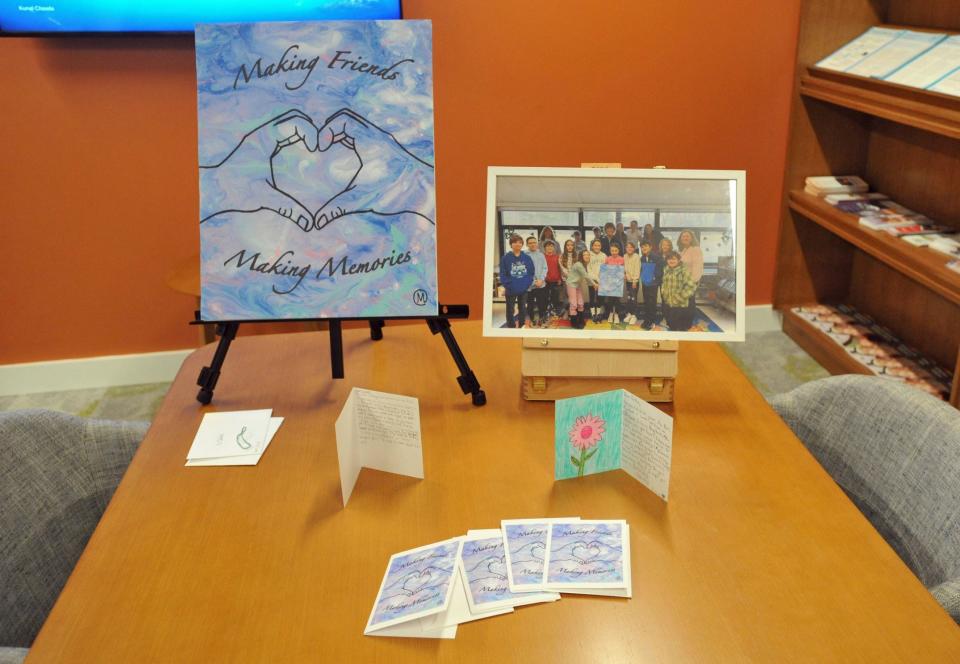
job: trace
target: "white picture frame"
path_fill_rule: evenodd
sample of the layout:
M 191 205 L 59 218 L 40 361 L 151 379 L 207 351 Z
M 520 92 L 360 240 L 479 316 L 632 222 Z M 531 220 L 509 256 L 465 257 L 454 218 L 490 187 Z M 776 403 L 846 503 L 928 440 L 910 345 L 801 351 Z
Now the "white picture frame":
M 740 170 L 512 167 L 492 166 L 488 168 L 487 184 L 483 325 L 484 336 L 505 337 L 560 338 L 565 339 L 743 341 L 745 337 L 745 215 L 746 173 Z M 655 209 L 658 220 L 665 205 L 661 200 L 644 201 L 643 196 L 660 195 L 673 206 L 671 211 L 684 209 L 721 210 L 727 204 L 731 237 L 727 241 L 732 248 L 735 277 L 735 307 L 725 313 L 723 326 L 709 320 L 717 330 L 629 329 L 603 329 L 590 325 L 582 329 L 563 327 L 504 328 L 503 314 L 496 315 L 495 275 L 501 258 L 498 236 L 506 224 L 499 224 L 500 213 L 506 208 L 519 211 L 558 210 L 579 210 L 580 228 L 585 233 L 589 232 L 584 222 L 584 206 L 589 207 L 591 212 L 643 208 Z M 714 200 L 707 206 L 695 190 L 697 180 L 704 183 L 703 192 L 709 191 Z M 685 205 L 683 198 L 689 190 L 691 201 Z M 630 186 L 632 180 L 638 181 L 635 188 Z

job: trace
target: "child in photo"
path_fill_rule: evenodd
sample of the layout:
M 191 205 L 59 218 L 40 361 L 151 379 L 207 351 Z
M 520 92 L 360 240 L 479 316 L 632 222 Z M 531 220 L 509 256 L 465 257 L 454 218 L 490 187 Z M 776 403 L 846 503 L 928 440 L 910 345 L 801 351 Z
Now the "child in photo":
M 546 281 L 547 309 L 549 316 L 560 316 L 562 312 L 560 311 L 561 293 L 563 288 L 561 271 L 559 264 L 559 257 L 556 251 L 557 244 L 554 241 L 550 240 L 544 244 L 543 250 L 547 267 L 545 281 Z
M 643 231 L 643 236 L 641 241 L 646 241 L 650 242 L 653 253 L 659 254 L 660 241 L 663 237 L 661 232 L 655 229 L 652 224 L 645 224 Z
M 623 248 L 625 247 L 626 240 L 624 224 L 619 221 L 616 224 L 615 241 L 620 245 L 621 249 L 621 256 L 623 256 L 624 252 Z
M 528 292 L 527 313 L 531 324 L 543 328 L 547 327 L 549 320 L 549 314 L 547 310 L 547 299 L 546 280 L 547 264 L 544 254 L 539 251 L 539 244 L 537 238 L 529 235 L 526 242 L 527 248 L 527 254 L 532 260 L 534 267 L 534 279 Z
M 590 286 L 590 279 L 587 269 L 591 259 L 591 252 L 586 250 L 580 253 L 579 258 L 572 261 L 567 269 L 565 285 L 567 295 L 569 316 L 572 328 L 581 330 L 585 326 L 584 301 L 584 290 Z M 564 258 L 567 255 L 565 251 Z
M 573 231 L 572 238 L 574 242 L 574 247 L 578 257 L 582 252 L 587 250 L 587 245 L 582 239 L 581 235 L 579 231 Z
M 605 263 L 607 257 L 602 251 L 602 241 L 596 238 L 591 244 L 590 255 L 590 259 L 588 265 L 588 274 L 590 279 L 589 292 L 589 303 L 591 318 L 595 323 L 599 323 L 602 318 L 602 310 L 597 291 L 599 284 L 599 270 L 601 265 Z
M 500 261 L 500 283 L 504 289 L 506 301 L 506 322 L 508 328 L 523 327 L 530 327 L 526 321 L 527 299 L 527 293 L 533 282 L 534 274 L 534 265 L 532 259 L 526 254 L 522 252 L 523 240 L 519 235 L 512 234 L 509 241 L 511 250 L 504 254 Z M 517 318 L 515 319 L 515 309 L 517 309 Z
M 637 318 L 637 298 L 641 269 L 640 255 L 637 252 L 637 245 L 632 241 L 627 240 L 626 246 L 626 253 L 624 257 L 624 265 L 625 271 L 624 278 L 625 282 L 624 307 L 626 315 L 624 322 L 630 325 L 636 324 Z
M 541 251 L 545 253 L 546 249 L 546 242 L 556 242 L 555 233 L 551 226 L 547 225 L 549 226 L 544 226 L 539 236 L 539 242 Z
M 643 238 L 643 234 L 639 227 L 637 219 L 634 219 L 629 222 L 629 226 L 625 232 L 625 236 L 626 242 L 632 242 L 639 256 L 639 246 Z
M 661 259 L 665 261 L 666 259 L 666 255 L 674 250 L 672 241 L 668 238 L 662 237 L 659 242 L 658 246 L 655 248 Z
M 651 241 L 643 240 L 641 244 L 640 267 L 640 276 L 643 305 L 643 329 L 649 330 L 660 321 L 657 312 L 657 297 L 663 273 L 663 262 L 658 254 L 654 253 Z
M 604 227 L 604 235 L 601 239 L 601 250 L 608 258 L 611 254 L 610 249 L 611 244 L 616 243 L 616 226 L 611 222 L 607 222 Z
M 622 298 L 622 292 L 620 296 L 603 296 L 604 303 L 603 310 L 603 316 L 607 318 L 607 322 L 614 324 L 621 322 L 623 314 L 620 302 Z M 604 262 L 608 265 L 625 265 L 624 257 L 620 255 L 620 245 L 615 242 L 610 242 L 610 254 Z
M 576 236 L 572 239 L 568 239 L 564 244 L 564 248 L 559 260 L 559 264 L 561 273 L 561 278 L 564 285 L 564 294 L 568 295 L 566 288 L 567 280 L 569 272 L 573 265 L 580 260 L 580 256 L 586 249 L 581 250 L 577 249 Z M 566 305 L 569 305 L 569 301 L 567 301 Z
M 590 248 L 594 240 L 602 240 L 603 236 L 603 231 L 599 226 L 595 226 L 592 230 L 593 234 L 593 238 L 590 241 Z
M 689 299 L 696 289 L 697 285 L 682 262 L 678 253 L 670 250 L 666 255 L 661 287 L 661 293 L 664 309 L 664 314 L 670 331 L 688 331 L 693 322 L 693 315 L 688 305 Z

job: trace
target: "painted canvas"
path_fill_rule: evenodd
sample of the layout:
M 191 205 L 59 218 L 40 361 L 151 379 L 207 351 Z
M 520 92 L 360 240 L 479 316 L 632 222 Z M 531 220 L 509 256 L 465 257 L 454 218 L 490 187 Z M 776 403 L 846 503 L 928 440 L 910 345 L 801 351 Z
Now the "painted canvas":
M 205 320 L 238 320 L 436 315 L 437 303 L 432 59 L 432 34 L 430 21 L 333 21 L 322 22 L 197 25 L 196 31 L 199 137 L 201 272 L 201 317 Z
M 603 296 L 622 297 L 624 290 L 624 265 L 609 265 L 605 264 L 600 266 L 599 273 L 599 282 L 598 295 Z

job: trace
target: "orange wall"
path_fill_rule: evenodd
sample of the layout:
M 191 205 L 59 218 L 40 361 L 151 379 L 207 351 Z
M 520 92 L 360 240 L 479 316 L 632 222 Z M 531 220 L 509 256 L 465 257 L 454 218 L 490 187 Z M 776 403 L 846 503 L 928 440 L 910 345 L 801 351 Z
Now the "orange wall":
M 469 303 L 476 317 L 481 309 L 486 166 L 490 165 L 575 166 L 582 162 L 620 161 L 625 166 L 747 170 L 747 304 L 770 302 L 800 0 L 711 2 L 528 0 L 404 0 L 405 16 L 434 20 L 440 301 Z M 197 251 L 196 116 L 192 40 L 186 37 L 0 39 L 2 105 L 0 179 L 4 202 L 0 218 L 0 363 L 175 349 L 196 345 L 197 331 L 185 324 L 192 316 L 193 300 L 166 288 L 163 277 L 174 264 Z

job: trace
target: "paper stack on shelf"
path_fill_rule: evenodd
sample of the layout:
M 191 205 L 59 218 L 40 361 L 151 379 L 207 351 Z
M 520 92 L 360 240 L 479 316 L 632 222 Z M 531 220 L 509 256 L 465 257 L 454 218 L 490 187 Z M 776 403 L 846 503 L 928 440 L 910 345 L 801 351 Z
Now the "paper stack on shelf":
M 875 78 L 906 86 L 960 97 L 960 35 L 949 36 L 943 33 L 873 27 L 816 64 L 818 68 Z
M 864 193 L 868 191 L 869 187 L 867 183 L 859 177 L 850 175 L 852 176 L 812 176 L 805 179 L 805 191 L 810 194 L 823 197 L 824 196 L 834 194 L 847 194 Z
M 392 555 L 365 628 L 364 635 L 430 638 L 454 638 L 459 624 L 513 612 L 515 607 L 560 600 L 560 592 L 630 598 L 632 591 L 629 524 L 622 520 L 582 520 L 572 517 L 504 520 L 500 529 L 472 530 L 465 535 Z
M 930 241 L 929 248 L 952 257 L 955 258 L 960 258 L 960 241 L 950 237 L 941 237 Z
M 879 324 L 872 318 L 845 304 L 831 305 L 816 304 L 792 308 L 793 313 L 829 337 L 872 373 L 879 376 L 901 382 L 948 401 L 953 378 L 951 371 L 922 356 L 917 350 L 904 344 L 888 329 Z

